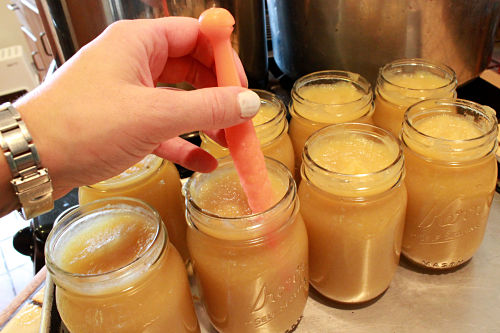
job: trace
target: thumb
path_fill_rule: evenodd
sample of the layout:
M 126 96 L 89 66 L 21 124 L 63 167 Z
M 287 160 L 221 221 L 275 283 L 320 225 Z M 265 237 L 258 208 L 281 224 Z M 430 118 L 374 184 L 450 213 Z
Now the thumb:
M 155 107 L 145 112 L 160 112 L 154 117 L 150 117 L 157 122 L 160 117 L 161 123 L 154 125 L 162 127 L 157 129 L 161 132 L 162 137 L 162 141 L 180 134 L 200 130 L 209 130 L 225 128 L 236 125 L 252 118 L 258 111 L 260 107 L 260 97 L 253 91 L 240 87 L 216 87 L 187 91 L 164 89 L 148 89 L 154 91 L 154 96 L 151 100 L 155 102 Z

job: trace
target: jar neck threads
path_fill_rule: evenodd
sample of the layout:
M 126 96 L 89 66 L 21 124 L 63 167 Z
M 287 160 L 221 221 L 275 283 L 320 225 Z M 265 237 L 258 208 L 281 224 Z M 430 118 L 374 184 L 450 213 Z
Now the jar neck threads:
M 60 219 L 51 232 L 46 243 L 45 252 L 47 267 L 57 285 L 68 290 L 87 295 L 95 295 L 111 293 L 119 289 L 125 289 L 140 280 L 142 276 L 148 272 L 153 264 L 158 261 L 168 244 L 168 236 L 159 215 L 151 206 L 137 199 L 121 197 L 115 197 L 94 201 L 76 208 Z M 93 273 L 73 273 L 64 268 L 66 263 L 61 262 L 64 253 L 68 248 L 69 244 L 82 241 L 80 235 L 84 235 L 83 240 L 88 240 L 90 245 L 86 247 L 87 254 L 93 254 L 87 250 L 93 249 L 92 244 L 100 235 L 91 229 L 98 224 L 105 224 L 109 218 L 119 219 L 124 214 L 128 214 L 136 220 L 140 219 L 144 225 L 145 241 L 138 250 L 135 256 L 108 271 Z M 108 256 L 120 256 L 122 253 L 109 253 Z M 109 235 L 115 237 L 124 235 Z
M 142 183 L 149 178 L 150 178 L 169 162 L 155 155 L 150 154 L 138 163 L 123 172 L 117 176 L 111 178 L 89 186 L 92 189 L 105 192 L 108 191 L 121 190 L 128 187 L 132 187 L 137 184 Z
M 357 123 L 345 123 L 326 127 L 312 135 L 307 141 L 303 152 L 302 179 L 316 187 L 332 195 L 355 198 L 360 198 L 378 194 L 386 191 L 397 185 L 404 177 L 404 159 L 400 145 L 396 138 L 387 131 L 372 125 Z M 351 155 L 354 148 L 358 150 L 359 156 L 347 156 L 347 162 L 340 162 L 333 160 L 339 157 L 340 151 L 331 147 L 338 144 L 340 149 L 345 148 L 347 154 Z M 322 146 L 331 151 L 335 150 L 336 157 L 325 157 Z M 343 165 L 339 171 L 334 166 L 339 164 Z M 360 164 L 360 168 L 350 164 Z
M 223 159 L 216 170 L 210 174 L 195 173 L 189 180 L 185 187 L 186 197 L 186 216 L 191 227 L 211 237 L 235 243 L 248 244 L 258 244 L 269 238 L 269 234 L 277 232 L 293 221 L 298 212 L 298 203 L 295 183 L 288 169 L 278 161 L 266 157 L 266 164 L 273 182 L 279 182 L 280 190 L 275 204 L 265 212 L 240 216 L 225 216 L 205 208 L 203 199 L 198 196 L 201 188 L 207 186 L 216 179 L 220 177 L 221 186 L 229 176 L 236 176 L 233 162 L 228 158 Z
M 329 70 L 311 73 L 300 78 L 293 84 L 291 95 L 292 101 L 289 109 L 292 117 L 305 119 L 313 122 L 329 124 L 354 121 L 363 117 L 370 115 L 373 111 L 373 96 L 371 85 L 365 78 L 358 74 L 345 71 L 336 71 Z
M 434 99 L 420 102 L 411 106 L 405 113 L 401 136 L 401 140 L 404 145 L 425 159 L 452 164 L 459 164 L 473 161 L 486 156 L 495 151 L 497 146 L 497 135 L 498 129 L 496 116 L 490 109 L 476 103 L 459 99 Z M 432 132 L 424 127 L 427 122 L 432 122 Z M 447 121 L 442 124 L 438 121 Z
M 377 79 L 376 92 L 377 98 L 382 98 L 397 105 L 408 106 L 423 99 L 456 97 L 457 80 L 456 75 L 453 69 L 443 64 L 431 62 L 421 59 L 413 59 L 401 59 L 387 64 L 381 68 Z

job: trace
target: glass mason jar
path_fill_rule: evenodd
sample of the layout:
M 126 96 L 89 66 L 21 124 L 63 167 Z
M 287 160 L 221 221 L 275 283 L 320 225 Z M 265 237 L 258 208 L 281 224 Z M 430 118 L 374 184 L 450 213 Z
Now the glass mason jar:
M 489 109 L 475 103 L 463 100 L 445 99 L 423 101 L 411 106 L 405 114 L 401 137 L 405 154 L 407 174 L 406 183 L 408 190 L 408 205 L 403 244 L 403 254 L 416 264 L 434 269 L 444 269 L 460 265 L 470 259 L 478 248 L 483 238 L 496 183 L 497 173 L 497 165 L 495 155 L 498 128 L 495 114 Z
M 326 70 L 312 73 L 299 78 L 292 87 L 291 96 L 292 100 L 289 108 L 291 116 L 289 134 L 291 138 L 295 155 L 296 174 L 298 174 L 302 160 L 302 154 L 305 143 L 309 136 L 318 130 L 332 124 L 351 122 L 372 123 L 372 115 L 374 110 L 372 89 L 370 84 L 365 78 L 358 74 L 345 71 Z
M 286 118 L 287 112 L 285 105 L 275 94 L 262 90 L 252 89 L 257 93 L 261 99 L 261 107 L 258 113 L 252 120 L 264 155 L 276 159 L 285 165 L 292 173 L 295 171 L 293 147 L 288 132 L 288 122 Z M 202 140 L 201 147 L 217 158 L 222 158 L 228 156 L 229 152 L 228 148 L 221 146 L 203 132 L 199 132 Z
M 295 183 L 288 169 L 278 161 L 266 158 L 267 167 L 277 202 L 270 208 L 262 213 L 251 214 L 232 161 L 221 162 L 218 168 L 210 174 L 195 173 L 186 185 L 187 219 L 190 226 L 187 233 L 188 245 L 195 274 L 204 306 L 212 324 L 220 332 L 283 332 L 294 329 L 300 320 L 308 297 L 308 272 L 307 233 L 299 211 Z
M 185 208 L 184 200 L 181 189 L 182 185 L 180 179 L 179 174 L 174 164 L 168 161 L 153 155 L 149 155 L 138 163 L 117 176 L 90 186 L 84 186 L 79 189 L 79 204 L 85 204 L 99 199 L 118 196 L 133 197 L 144 201 L 151 205 L 158 211 L 169 233 L 169 238 L 185 260 L 189 258 L 186 242 L 186 233 L 187 225 L 184 212 Z
M 80 207 L 65 215 L 54 227 L 47 240 L 45 252 L 47 267 L 56 286 L 56 304 L 63 322 L 72 333 L 85 332 L 200 332 L 194 308 L 185 267 L 179 254 L 169 241 L 167 233 L 158 213 L 148 205 L 137 199 L 116 197 L 107 199 L 98 200 Z
M 300 210 L 306 224 L 309 240 L 310 283 L 319 292 L 332 300 L 348 303 L 358 303 L 370 300 L 381 294 L 388 288 L 399 262 L 403 233 L 407 196 L 404 180 L 404 160 L 401 147 L 397 139 L 387 131 L 369 124 L 347 123 L 330 126 L 318 131 L 309 138 L 305 145 L 301 170 L 302 180 L 298 190 L 301 206 Z
M 385 65 L 379 71 L 375 92 L 375 111 L 373 117 L 374 123 L 378 126 L 388 130 L 398 137 L 400 133 L 405 111 L 411 105 L 424 99 L 439 98 L 449 98 L 456 97 L 457 80 L 455 72 L 448 66 L 432 62 L 422 59 L 400 59 Z

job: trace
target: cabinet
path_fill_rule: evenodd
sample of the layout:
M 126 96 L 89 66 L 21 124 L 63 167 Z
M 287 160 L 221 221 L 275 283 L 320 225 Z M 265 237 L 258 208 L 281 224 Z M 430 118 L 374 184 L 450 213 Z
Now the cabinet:
M 42 23 L 42 19 L 40 13 L 34 0 L 10 0 L 7 6 L 9 10 L 13 11 L 16 15 L 20 24 L 20 28 L 24 35 L 30 48 L 32 61 L 34 66 L 37 71 L 40 81 L 44 79 L 51 63 L 54 58 L 47 34 Z

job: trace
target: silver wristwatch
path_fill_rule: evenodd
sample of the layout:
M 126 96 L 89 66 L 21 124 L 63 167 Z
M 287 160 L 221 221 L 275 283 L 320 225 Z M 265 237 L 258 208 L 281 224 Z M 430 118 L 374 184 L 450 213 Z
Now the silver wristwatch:
M 20 212 L 24 219 L 29 219 L 38 216 L 53 209 L 52 184 L 47 169 L 41 166 L 40 159 L 36 148 L 28 131 L 17 110 L 13 107 L 11 103 L 5 103 L 0 106 L 0 146 L 7 161 L 13 177 L 11 183 L 20 202 L 21 206 Z

